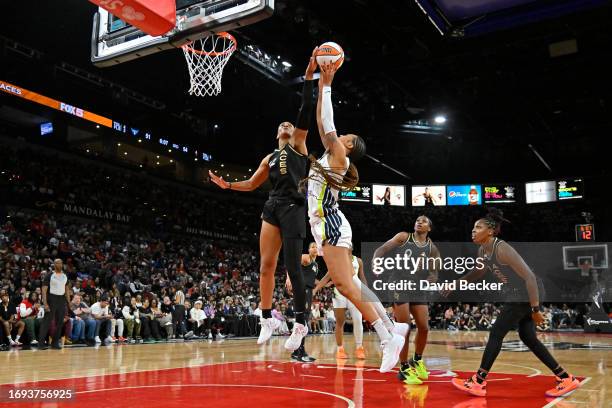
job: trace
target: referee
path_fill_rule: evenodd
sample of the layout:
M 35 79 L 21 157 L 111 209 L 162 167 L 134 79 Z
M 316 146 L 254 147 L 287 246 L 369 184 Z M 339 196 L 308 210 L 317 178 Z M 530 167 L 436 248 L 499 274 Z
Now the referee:
M 55 322 L 55 331 L 51 347 L 54 349 L 61 349 L 59 341 L 66 311 L 66 305 L 70 303 L 70 290 L 67 276 L 63 271 L 63 261 L 57 258 L 54 262 L 54 272 L 48 275 L 43 282 L 42 291 L 42 299 L 45 312 L 44 318 L 40 328 L 39 339 L 39 349 L 48 349 L 47 339 L 51 320 Z

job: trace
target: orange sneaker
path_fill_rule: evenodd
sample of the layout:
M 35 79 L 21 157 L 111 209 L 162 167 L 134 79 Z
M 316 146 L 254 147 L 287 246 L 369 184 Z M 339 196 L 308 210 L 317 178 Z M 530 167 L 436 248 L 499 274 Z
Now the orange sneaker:
M 337 360 L 338 359 L 348 359 L 348 356 L 345 351 L 343 346 L 339 346 L 336 355 Z
M 565 395 L 575 390 L 580 386 L 580 382 L 574 376 L 570 375 L 567 377 L 562 379 L 558 377 L 556 377 L 557 384 L 556 387 L 546 391 L 545 395 L 549 397 L 560 397 Z
M 365 350 L 363 346 L 359 346 L 361 347 L 357 347 L 355 351 L 355 358 L 362 360 L 364 360 L 366 359 L 366 355 Z
M 456 388 L 460 390 L 468 393 L 472 395 L 482 397 L 486 396 L 486 386 L 487 382 L 485 381 L 481 384 L 478 383 L 476 379 L 476 375 L 473 375 L 470 379 L 464 380 L 457 378 L 452 379 L 452 383 Z

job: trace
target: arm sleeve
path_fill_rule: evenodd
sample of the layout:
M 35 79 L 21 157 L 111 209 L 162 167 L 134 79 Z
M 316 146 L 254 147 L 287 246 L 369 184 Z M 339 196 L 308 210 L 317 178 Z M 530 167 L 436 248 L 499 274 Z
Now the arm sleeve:
M 331 87 L 326 85 L 323 89 L 321 112 L 321 118 L 323 129 L 326 134 L 336 131 L 335 124 L 334 126 L 333 107 L 331 97 Z
M 313 96 L 314 80 L 305 80 L 303 85 L 302 96 L 302 101 L 301 105 L 296 121 L 296 128 L 304 130 L 308 130 L 312 114 L 312 110 L 314 105 L 313 100 Z

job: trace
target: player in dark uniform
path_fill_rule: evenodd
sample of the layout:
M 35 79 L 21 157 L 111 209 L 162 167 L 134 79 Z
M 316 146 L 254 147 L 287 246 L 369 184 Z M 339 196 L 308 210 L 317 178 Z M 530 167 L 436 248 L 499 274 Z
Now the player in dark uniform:
M 428 262 L 424 260 L 440 259 L 440 252 L 428 236 L 432 228 L 432 222 L 426 215 L 420 215 L 415 222 L 413 233 L 400 232 L 375 251 L 374 257 L 381 257 L 392 251 L 407 255 L 415 259 L 424 258 L 423 262 L 419 264 L 419 270 L 412 276 L 412 280 L 426 279 L 432 282 L 437 281 L 439 264 L 434 261 Z M 422 384 L 422 380 L 428 380 L 428 373 L 422 357 L 426 346 L 429 328 L 429 310 L 427 302 L 413 302 L 407 303 L 399 301 L 392 304 L 396 321 L 409 324 L 413 315 L 417 328 L 417 333 L 415 337 L 415 354 L 408 360 L 409 348 L 409 333 L 406 334 L 406 342 L 400 354 L 401 369 L 398 374 L 399 379 L 408 384 Z
M 517 325 L 520 339 L 556 376 L 557 386 L 545 392 L 548 397 L 559 397 L 567 394 L 580 386 L 580 382 L 560 365 L 536 336 L 536 325 L 541 324 L 544 318 L 541 312 L 537 278 L 523 259 L 512 246 L 496 237 L 500 232 L 501 224 L 508 221 L 503 218 L 503 213 L 496 209 L 491 209 L 487 215 L 476 222 L 472 231 L 472 241 L 480 246 L 478 256 L 484 259 L 484 267 L 473 270 L 460 280 L 471 282 L 480 279 L 489 271 L 510 290 L 509 296 L 517 301 L 505 303 L 490 332 L 489 338 L 477 373 L 467 380 L 453 379 L 452 382 L 455 387 L 476 396 L 486 396 L 486 378 L 501 349 L 504 336 Z M 527 298 L 529 302 L 520 301 Z
M 306 293 L 306 303 L 305 307 L 306 315 L 306 322 L 308 327 L 314 287 L 318 281 L 317 278 L 319 270 L 317 260 L 318 250 L 315 242 L 311 242 L 309 245 L 307 254 L 302 254 L 301 263 L 302 274 Z M 307 354 L 304 347 L 305 337 L 304 337 L 299 348 L 294 351 L 291 356 L 294 360 L 305 362 L 314 362 L 315 359 Z M 287 276 L 286 286 L 288 291 L 292 292 L 292 285 L 289 276 Z
M 241 191 L 253 191 L 269 179 L 273 187 L 261 213 L 262 223 L 260 238 L 260 290 L 262 314 L 260 335 L 257 344 L 266 343 L 281 322 L 271 316 L 272 302 L 275 283 L 274 279 L 278 256 L 282 245 L 284 256 L 284 261 L 293 287 L 294 303 L 296 319 L 292 334 L 285 344 L 286 349 L 293 351 L 300 347 L 303 338 L 307 333 L 304 283 L 300 264 L 303 241 L 306 235 L 305 216 L 305 195 L 299 191 L 300 181 L 306 177 L 309 166 L 306 138 L 313 107 L 313 74 L 317 66 L 314 57 L 315 48 L 306 71 L 302 97 L 302 103 L 295 128 L 290 122 L 282 122 L 277 132 L 280 147 L 264 158 L 257 170 L 249 180 L 234 183 L 228 182 L 210 172 L 211 181 L 225 189 Z

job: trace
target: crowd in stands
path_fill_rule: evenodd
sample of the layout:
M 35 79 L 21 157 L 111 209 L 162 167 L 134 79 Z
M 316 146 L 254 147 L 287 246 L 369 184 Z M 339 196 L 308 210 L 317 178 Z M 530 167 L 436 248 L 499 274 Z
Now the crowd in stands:
M 253 335 L 257 332 L 256 322 L 246 317 L 258 314 L 258 258 L 251 248 L 239 244 L 221 243 L 197 238 L 170 234 L 161 239 L 125 226 L 93 221 L 88 223 L 73 217 L 26 210 L 10 212 L 9 218 L 0 228 L 0 288 L 8 294 L 12 310 L 20 309 L 16 320 L 25 322 L 28 341 L 36 343 L 35 333 L 43 316 L 40 305 L 41 283 L 56 258 L 62 259 L 72 287 L 73 298 L 64 329 L 67 342 L 99 343 L 113 339 L 145 342 L 182 337 L 208 337 L 242 335 Z M 289 297 L 284 294 L 284 270 L 279 270 L 274 305 L 290 323 L 293 311 Z M 329 302 L 329 290 L 320 296 Z
M 67 343 L 151 342 L 165 340 L 253 335 L 257 333 L 259 260 L 257 250 L 260 204 L 219 198 L 207 191 L 159 180 L 144 174 L 87 162 L 27 146 L 17 147 L 0 144 L 0 293 L 6 306 L 0 305 L 2 327 L 12 329 L 14 338 L 3 334 L 3 342 L 36 345 L 37 331 L 44 312 L 40 306 L 41 284 L 56 258 L 62 259 L 72 288 L 71 304 L 63 327 L 50 330 L 61 330 Z M 410 230 L 414 216 L 422 210 L 345 205 L 345 210 L 357 237 L 368 237 L 368 241 L 387 240 L 396 232 L 379 226 L 387 225 Z M 452 305 L 437 304 L 432 306 L 431 325 L 435 328 L 455 330 L 487 330 L 495 320 L 498 310 L 494 304 Z M 483 209 L 446 207 L 427 210 L 434 222 L 433 239 L 462 241 Z M 98 208 L 133 215 L 130 223 L 80 218 L 47 208 L 35 210 L 35 204 L 46 199 Z M 330 290 L 326 287 L 313 298 L 311 333 L 328 333 L 335 330 Z M 551 306 L 546 310 L 547 324 L 541 330 L 580 327 L 584 319 L 585 307 Z M 284 290 L 285 272 L 280 262 L 274 296 L 274 316 L 283 321 L 279 334 L 287 334 L 291 329 L 294 313 L 291 300 Z M 530 223 L 555 224 L 554 228 L 566 228 L 563 222 L 550 223 L 558 214 L 542 206 L 531 208 Z M 188 235 L 184 229 L 187 225 L 244 238 L 236 241 Z M 521 229 L 528 239 L 541 240 L 542 229 Z M 522 208 L 517 206 L 507 217 L 520 219 Z M 6 206 L 16 196 L 21 196 L 20 203 Z M 564 222 L 574 223 L 571 217 Z
M 489 330 L 492 326 L 500 312 L 499 305 L 490 303 L 474 304 L 443 304 L 439 303 L 432 306 L 430 313 L 431 314 L 430 325 L 432 328 L 457 331 Z M 586 304 L 578 304 L 570 306 L 566 304 L 559 305 L 555 304 L 545 304 L 542 311 L 545 321 L 536 328 L 540 331 L 549 331 L 563 329 L 578 329 L 583 327 L 586 314 L 588 314 L 590 307 Z

